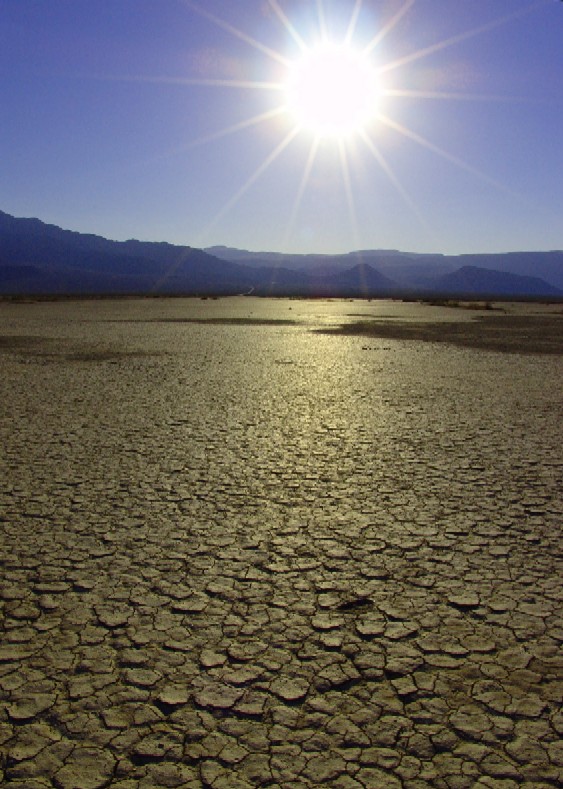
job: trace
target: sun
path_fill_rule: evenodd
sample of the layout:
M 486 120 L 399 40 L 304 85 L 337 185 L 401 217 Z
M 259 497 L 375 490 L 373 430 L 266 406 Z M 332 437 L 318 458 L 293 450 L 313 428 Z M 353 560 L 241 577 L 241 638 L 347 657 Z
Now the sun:
M 269 65 L 260 68 L 260 79 L 247 78 L 255 72 L 248 70 L 250 61 L 226 62 L 216 75 L 213 70 L 182 79 L 181 83 L 242 91 L 262 91 L 266 99 L 264 109 L 188 143 L 189 148 L 268 125 L 274 132 L 274 142 L 240 186 L 218 210 L 200 234 L 204 238 L 281 157 L 294 148 L 300 156 L 295 198 L 291 204 L 283 243 L 289 243 L 299 219 L 300 209 L 308 188 L 319 182 L 316 168 L 333 157 L 340 169 L 340 187 L 345 197 L 357 249 L 362 247 L 355 186 L 358 174 L 364 175 L 363 157 L 374 161 L 426 233 L 432 234 L 426 218 L 388 159 L 389 142 L 396 135 L 427 150 L 484 182 L 506 192 L 506 188 L 483 172 L 400 122 L 395 115 L 394 100 L 452 100 L 487 101 L 486 95 L 433 90 L 433 70 L 421 73 L 425 90 L 400 85 L 401 69 L 407 65 L 406 79 L 410 83 L 413 63 L 476 36 L 494 29 L 533 10 L 539 3 L 515 10 L 496 19 L 389 59 L 387 45 L 380 46 L 408 15 L 417 0 L 393 0 L 397 10 L 379 24 L 373 24 L 372 5 L 360 0 L 349 1 L 351 13 L 348 23 L 339 13 L 334 17 L 328 12 L 334 4 L 327 0 L 303 3 L 312 12 L 312 28 L 305 13 L 302 24 L 294 24 L 282 8 L 280 0 L 259 0 L 266 19 L 281 23 L 287 45 L 280 49 L 271 47 L 269 35 L 257 38 L 198 4 L 198 0 L 182 0 L 184 5 L 268 59 Z M 438 88 L 442 74 L 436 73 Z
M 348 44 L 322 43 L 312 48 L 308 48 L 301 57 L 290 65 L 285 85 L 287 108 L 298 127 L 309 131 L 316 137 L 345 138 L 364 129 L 377 116 L 381 94 L 375 68 L 366 56 Z

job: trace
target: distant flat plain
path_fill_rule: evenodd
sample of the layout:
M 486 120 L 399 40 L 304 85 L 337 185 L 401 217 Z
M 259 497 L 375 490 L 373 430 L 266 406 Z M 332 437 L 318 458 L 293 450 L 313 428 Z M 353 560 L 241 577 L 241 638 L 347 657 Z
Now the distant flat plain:
M 562 304 L 435 305 L 389 301 L 234 299 L 73 300 L 0 303 L 0 696 L 0 782 L 29 787 L 284 787 L 498 787 L 553 787 L 561 785 L 563 764 L 561 698 L 561 525 L 563 513 Z

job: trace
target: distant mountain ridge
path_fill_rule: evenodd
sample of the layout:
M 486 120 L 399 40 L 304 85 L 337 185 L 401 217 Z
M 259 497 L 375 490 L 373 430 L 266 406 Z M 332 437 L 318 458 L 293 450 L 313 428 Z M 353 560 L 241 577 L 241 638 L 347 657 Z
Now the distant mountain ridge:
M 449 256 L 403 252 L 396 250 L 362 250 L 339 255 L 293 254 L 239 250 L 227 247 L 211 247 L 205 250 L 163 242 L 113 241 L 100 236 L 69 231 L 36 219 L 16 218 L 0 211 L 0 295 L 104 295 L 147 294 L 222 295 L 248 293 L 256 295 L 326 297 L 444 296 L 538 298 L 563 298 L 563 251 Z
M 480 292 L 506 297 L 541 297 L 546 293 L 544 280 L 536 277 L 524 276 L 466 265 L 451 273 L 444 275 L 436 280 L 434 287 L 437 294 L 443 293 L 448 294 L 460 294 Z
M 360 250 L 337 255 L 303 254 L 260 252 L 252 252 L 221 246 L 215 246 L 204 250 L 218 257 L 250 266 L 281 265 L 289 269 L 309 271 L 317 270 L 328 273 L 346 269 L 358 263 L 370 265 L 402 286 L 426 289 L 432 289 L 440 277 L 468 266 L 520 276 L 538 278 L 560 291 L 563 291 L 563 251 L 466 254 L 456 256 L 437 253 L 415 253 L 396 250 Z
M 156 242 L 142 242 L 134 240 L 122 242 L 111 241 L 100 236 L 79 233 L 43 223 L 36 219 L 17 219 L 0 211 L 0 293 L 28 292 L 51 293 L 172 293 L 181 292 L 186 288 L 192 291 L 206 290 L 212 282 L 222 293 L 243 287 L 251 288 L 253 283 L 243 267 L 214 257 L 198 249 Z M 23 267 L 21 283 L 15 278 L 14 267 Z M 8 266 L 11 271 L 8 286 L 3 272 Z M 39 290 L 33 291 L 36 282 Z

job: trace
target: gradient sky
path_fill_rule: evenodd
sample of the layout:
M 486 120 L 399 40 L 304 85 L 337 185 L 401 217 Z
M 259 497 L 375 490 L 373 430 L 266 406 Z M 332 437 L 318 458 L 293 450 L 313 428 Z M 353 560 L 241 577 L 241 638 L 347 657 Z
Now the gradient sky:
M 16 216 L 33 216 L 66 228 L 117 239 L 161 240 L 200 247 L 221 244 L 247 249 L 304 252 L 343 252 L 364 247 L 450 253 L 563 249 L 563 1 L 551 0 L 276 0 L 95 0 L 0 0 L 0 209 Z M 284 102 L 284 92 L 270 87 L 283 81 L 287 63 L 299 57 L 298 38 L 311 47 L 322 30 L 336 42 L 352 31 L 351 41 L 360 49 L 376 41 L 369 58 L 381 72 L 382 95 L 379 113 L 365 132 L 344 142 L 322 140 L 312 158 L 313 136 L 305 130 L 290 138 L 296 122 L 287 112 L 274 112 Z

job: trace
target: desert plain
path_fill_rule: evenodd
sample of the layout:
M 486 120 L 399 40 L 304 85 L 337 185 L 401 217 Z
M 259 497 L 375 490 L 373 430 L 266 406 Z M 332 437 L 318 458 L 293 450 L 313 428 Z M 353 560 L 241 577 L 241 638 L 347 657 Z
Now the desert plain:
M 0 784 L 12 787 L 74 789 L 176 787 L 217 789 L 335 787 L 339 789 L 547 789 L 563 783 L 561 522 L 563 509 L 563 308 L 561 304 L 436 305 L 387 301 L 302 301 L 237 297 L 221 299 L 60 300 L 0 303 Z

